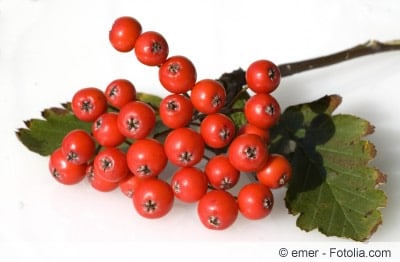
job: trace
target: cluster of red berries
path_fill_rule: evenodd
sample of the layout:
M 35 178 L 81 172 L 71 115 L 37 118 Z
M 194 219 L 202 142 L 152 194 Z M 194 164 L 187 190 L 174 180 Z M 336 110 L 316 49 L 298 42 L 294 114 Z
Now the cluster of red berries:
M 171 210 L 175 198 L 188 203 L 197 203 L 199 219 L 207 227 L 213 229 L 225 229 L 236 220 L 239 212 L 249 219 L 259 219 L 268 215 L 273 207 L 274 201 L 271 189 L 281 187 L 286 184 L 291 177 L 291 166 L 284 156 L 268 153 L 269 128 L 276 124 L 280 115 L 280 105 L 270 93 L 278 87 L 280 80 L 279 68 L 270 61 L 260 60 L 251 64 L 246 73 L 247 87 L 255 93 L 247 100 L 243 111 L 248 123 L 240 127 L 236 127 L 229 115 L 220 112 L 226 101 L 226 90 L 220 82 L 210 79 L 197 80 L 196 70 L 192 62 L 184 56 L 168 56 L 169 52 L 168 44 L 162 35 L 153 31 L 143 32 L 140 23 L 132 17 L 121 17 L 116 19 L 109 33 L 110 42 L 115 49 L 121 52 L 129 52 L 133 50 L 138 60 L 146 66 L 159 66 L 159 79 L 162 86 L 171 93 L 162 100 L 158 108 L 142 101 L 136 100 L 136 88 L 130 81 L 123 79 L 114 80 L 106 87 L 105 91 L 92 87 L 80 89 L 73 97 L 71 104 L 73 113 L 79 120 L 92 123 L 91 133 L 81 130 L 73 130 L 64 137 L 60 147 L 51 155 L 49 164 L 51 173 L 62 184 L 75 184 L 87 177 L 94 188 L 101 191 L 111 191 L 118 187 L 129 197 L 133 199 L 134 207 L 140 215 L 149 218 L 156 218 L 164 216 Z M 242 172 L 256 174 L 257 181 L 242 186 L 236 198 L 228 191 L 237 184 Z M 177 167 L 169 182 L 159 178 L 169 161 Z M 158 119 L 166 126 L 165 138 L 157 140 L 158 136 L 153 133 Z M 204 170 L 197 166 L 202 159 L 207 159 Z M 205 152 L 219 152 L 211 157 L 205 157 Z M 127 150 L 123 150 L 122 144 L 128 145 Z

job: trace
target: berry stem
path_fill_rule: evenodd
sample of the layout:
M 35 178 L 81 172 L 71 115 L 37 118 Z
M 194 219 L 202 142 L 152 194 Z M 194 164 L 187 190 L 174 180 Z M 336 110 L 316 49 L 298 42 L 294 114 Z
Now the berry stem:
M 346 61 L 363 56 L 379 53 L 390 51 L 400 50 L 400 39 L 385 42 L 381 42 L 376 40 L 370 40 L 362 44 L 357 45 L 353 47 L 328 55 L 296 62 L 287 63 L 279 65 L 279 67 L 282 77 L 287 76 L 306 71 L 327 66 Z

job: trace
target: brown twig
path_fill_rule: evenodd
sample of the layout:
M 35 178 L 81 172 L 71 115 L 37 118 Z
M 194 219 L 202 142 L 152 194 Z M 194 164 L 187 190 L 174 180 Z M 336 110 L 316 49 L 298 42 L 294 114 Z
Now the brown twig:
M 358 45 L 348 49 L 328 55 L 311 59 L 295 62 L 287 63 L 279 65 L 279 68 L 282 76 L 288 76 L 305 71 L 323 67 L 350 60 L 358 57 L 384 52 L 391 51 L 400 50 L 400 39 L 394 40 L 385 42 L 381 42 L 376 40 L 370 40 L 363 44 Z

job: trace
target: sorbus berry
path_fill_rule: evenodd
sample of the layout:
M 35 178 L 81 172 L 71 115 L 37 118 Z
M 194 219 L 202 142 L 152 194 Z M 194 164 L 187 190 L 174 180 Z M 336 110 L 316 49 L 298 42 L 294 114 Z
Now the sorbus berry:
M 113 81 L 106 87 L 106 89 L 105 94 L 108 102 L 110 105 L 120 109 L 126 104 L 136 99 L 136 90 L 133 84 L 129 81 L 125 79 L 117 79 Z
M 81 181 L 85 177 L 85 173 L 87 165 L 85 164 L 76 165 L 69 161 L 65 158 L 61 148 L 57 148 L 51 155 L 49 161 L 49 169 L 52 176 L 59 182 L 66 185 L 70 185 L 75 184 Z
M 231 142 L 235 135 L 235 126 L 232 120 L 228 116 L 218 113 L 210 114 L 205 117 L 201 123 L 200 128 L 200 133 L 203 138 L 205 143 L 210 147 L 215 148 L 222 148 L 226 146 Z
M 242 215 L 249 219 L 260 219 L 265 217 L 270 214 L 274 204 L 274 200 L 273 195 L 270 189 L 266 186 L 262 184 L 258 183 L 250 183 L 241 188 L 239 192 L 237 201 L 238 203 L 239 209 Z
M 109 192 L 114 190 L 118 187 L 119 183 L 118 182 L 114 182 L 108 181 L 103 179 L 94 168 L 93 165 L 89 165 L 86 171 L 86 175 L 91 186 L 98 191 L 103 192 Z
M 268 94 L 260 93 L 254 95 L 248 99 L 245 105 L 244 110 L 245 115 L 248 122 L 258 127 L 263 129 L 267 129 L 271 127 L 277 123 L 281 114 L 281 110 L 279 104 L 274 97 Z
M 106 112 L 107 108 L 107 100 L 105 94 L 99 89 L 91 87 L 81 89 L 74 94 L 71 104 L 72 110 L 76 117 L 81 120 L 85 122 L 92 122 L 96 120 L 100 115 Z
M 115 182 L 117 183 L 127 176 L 129 171 L 127 166 L 126 157 L 124 152 L 117 148 L 105 148 L 97 154 L 93 162 L 95 173 L 99 175 L 103 179 L 110 182 Z
M 128 166 L 130 170 L 135 176 L 142 177 L 154 177 L 159 175 L 163 170 L 167 164 L 168 160 L 164 151 L 164 147 L 159 141 L 148 138 L 137 140 L 128 148 L 126 157 Z
M 235 138 L 230 145 L 228 151 L 228 155 L 230 163 L 237 169 L 244 172 L 255 172 L 261 169 L 265 164 L 268 158 L 268 150 L 266 145 L 262 139 L 258 136 L 253 134 L 243 134 Z
M 220 230 L 225 229 L 232 225 L 236 219 L 238 215 L 238 207 L 237 203 L 235 199 L 229 192 L 221 190 L 212 190 L 207 193 L 202 197 L 198 203 L 197 209 L 200 220 L 204 226 L 210 229 Z
M 116 19 L 113 24 L 111 29 L 109 32 L 109 38 L 110 42 L 114 48 L 118 51 L 123 52 L 128 52 L 132 50 L 135 46 L 136 41 L 142 31 L 142 28 L 139 22 L 133 17 L 124 16 Z
M 191 100 L 194 107 L 200 112 L 207 114 L 217 113 L 225 104 L 226 98 L 226 93 L 224 87 L 218 81 L 210 79 L 203 79 L 196 83 L 192 89 L 191 94 Z
M 240 173 L 230 162 L 227 156 L 223 155 L 216 155 L 210 159 L 207 163 L 205 167 L 205 174 L 207 175 L 209 183 L 216 189 L 221 189 L 225 190 L 234 187 L 237 183 L 240 177 Z
M 270 93 L 276 89 L 279 85 L 281 77 L 280 71 L 278 67 L 272 62 L 268 60 L 259 60 L 252 63 L 248 68 L 245 75 L 247 84 L 250 89 L 256 93 Z
M 254 134 L 260 136 L 266 144 L 268 144 L 270 139 L 270 133 L 268 129 L 263 129 L 256 126 L 252 124 L 248 123 L 247 123 L 241 127 L 238 132 L 238 135 L 245 134 Z
M 62 151 L 65 158 L 72 163 L 78 165 L 86 163 L 94 157 L 96 146 L 94 141 L 92 137 L 85 131 L 80 129 L 76 129 L 71 131 L 63 138 L 61 146 Z
M 173 205 L 174 199 L 174 194 L 170 185 L 166 182 L 162 180 L 156 179 L 147 179 L 137 188 L 133 197 L 133 203 L 136 210 L 138 214 L 146 218 L 159 218 L 166 215 L 171 209 Z
M 184 202 L 190 203 L 197 202 L 207 191 L 208 187 L 208 183 L 206 175 L 199 169 L 195 167 L 183 167 L 176 171 L 173 176 L 171 180 L 171 186 L 174 192 L 175 196 L 179 199 Z
M 192 166 L 198 163 L 202 158 L 204 154 L 205 147 L 204 142 L 200 134 L 192 129 L 186 128 L 177 128 L 179 129 L 172 130 L 167 136 L 164 143 L 165 152 L 169 160 L 175 165 L 183 167 L 188 166 Z
M 256 173 L 258 181 L 263 184 L 271 188 L 279 188 L 287 184 L 287 182 L 291 179 L 292 175 L 292 169 L 290 164 L 288 160 L 282 155 L 276 154 L 272 154 L 269 158 L 264 167 Z
M 142 183 L 148 179 L 157 179 L 153 177 L 139 177 L 132 174 L 129 175 L 119 182 L 119 187 L 122 193 L 127 196 L 127 197 L 132 198 L 136 190 Z
M 177 94 L 172 94 L 165 97 L 161 102 L 159 108 L 159 114 L 162 121 L 167 127 L 175 129 L 181 127 L 183 127 L 189 124 L 192 118 L 193 114 L 193 106 L 190 100 L 184 96 Z
M 187 92 L 192 89 L 192 88 L 196 82 L 197 76 L 196 70 L 192 62 L 187 58 L 183 56 L 174 56 L 167 59 L 161 66 L 159 70 L 159 79 L 164 88 L 168 90 L 169 92 L 179 94 Z
M 121 133 L 125 136 L 132 139 L 140 139 L 144 138 L 150 134 L 153 129 L 155 125 L 156 121 L 155 113 L 151 106 L 143 102 L 139 101 L 132 101 L 125 105 L 120 111 L 118 117 L 118 127 Z
M 92 126 L 92 132 L 94 137 L 99 144 L 105 147 L 115 147 L 119 145 L 125 141 L 125 137 L 120 131 L 117 124 L 118 114 L 116 113 L 110 112 L 103 114 L 95 120 Z
M 135 45 L 135 53 L 138 60 L 143 64 L 150 66 L 157 66 L 163 64 L 166 60 L 169 53 L 169 48 L 167 43 L 164 37 L 160 33 L 152 31 L 148 31 L 141 34 L 137 39 Z

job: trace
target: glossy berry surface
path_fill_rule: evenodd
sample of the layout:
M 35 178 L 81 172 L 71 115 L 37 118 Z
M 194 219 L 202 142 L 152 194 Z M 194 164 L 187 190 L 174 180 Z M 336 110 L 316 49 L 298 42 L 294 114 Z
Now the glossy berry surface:
M 84 130 L 77 129 L 69 132 L 63 139 L 62 142 L 61 147 L 64 158 L 68 161 L 76 165 L 84 164 L 94 157 L 95 153 L 96 145 L 91 135 Z
M 116 19 L 113 24 L 109 32 L 109 40 L 112 45 L 117 51 L 124 52 L 128 52 L 132 50 L 135 46 L 136 40 L 142 32 L 142 26 L 135 18 L 127 16 L 123 16 Z
M 142 64 L 150 66 L 157 66 L 163 64 L 166 60 L 169 53 L 169 49 L 168 44 L 164 37 L 160 33 L 152 31 L 148 31 L 141 34 L 136 41 L 134 50 L 137 58 Z
M 106 112 L 107 108 L 107 100 L 105 95 L 100 89 L 92 87 L 87 87 L 89 88 L 84 88 L 77 91 L 73 96 L 71 104 L 72 110 L 76 117 L 81 120 L 85 122 L 92 122 L 96 120 L 100 115 Z
M 57 148 L 51 155 L 49 161 L 49 169 L 52 176 L 59 182 L 66 185 L 72 185 L 80 182 L 85 176 L 86 169 L 87 165 L 85 164 L 77 165 L 72 163 L 65 158 L 61 148 Z
M 238 206 L 235 198 L 229 193 L 225 191 L 221 190 L 212 190 L 202 197 L 198 203 L 197 211 L 201 222 L 204 226 L 210 229 L 217 230 L 222 230 L 227 228 L 232 225 L 235 221 L 238 215 Z
M 195 84 L 197 77 L 197 73 L 195 67 L 191 61 L 187 57 L 181 56 L 174 56 L 167 59 L 161 66 L 159 70 L 159 79 L 164 88 L 170 92 L 178 94 L 184 93 L 190 91 Z
M 250 89 L 256 93 L 270 93 L 274 91 L 278 87 L 280 83 L 281 76 L 279 68 L 272 62 L 268 60 L 257 60 L 250 65 L 247 70 L 245 75 L 247 84 Z
M 150 134 L 154 127 L 156 122 L 156 118 L 154 110 L 147 104 L 143 102 L 139 101 L 132 101 L 125 105 L 120 111 L 118 117 L 118 127 L 121 133 L 125 136 L 132 139 L 140 139 L 144 138 Z
M 133 203 L 136 210 L 138 214 L 146 218 L 152 218 L 150 219 L 159 218 L 165 216 L 172 208 L 174 201 L 174 194 L 170 185 L 166 182 L 162 180 L 156 179 L 150 179 L 145 181 L 137 188 L 133 197 Z
M 109 104 L 114 107 L 120 109 L 126 104 L 136 99 L 136 91 L 135 87 L 129 80 L 123 79 L 117 79 L 109 83 L 109 84 L 106 88 L 105 93 L 108 103 Z
M 290 180 L 292 176 L 292 170 L 290 162 L 283 156 L 278 154 L 272 154 L 269 158 L 264 167 L 256 173 L 258 181 L 263 184 L 271 188 L 279 188 L 287 184 Z
M 207 177 L 204 172 L 199 169 L 195 167 L 183 167 L 175 172 L 171 179 L 171 186 L 174 192 L 175 196 L 179 199 L 184 202 L 191 203 L 196 202 L 201 199 L 202 196 L 206 194 L 208 187 L 208 182 Z
M 242 187 L 238 195 L 238 199 L 237 200 L 240 212 L 244 216 L 249 219 L 260 219 L 265 217 L 270 214 L 274 204 L 274 200 L 273 195 L 270 189 L 266 186 L 262 184 L 256 183 L 251 183 Z
M 224 105 L 226 101 L 226 93 L 224 88 L 218 81 L 210 79 L 204 79 L 197 82 L 194 86 L 191 92 L 191 100 L 193 105 L 195 109 L 202 113 L 207 114 L 217 113 Z

